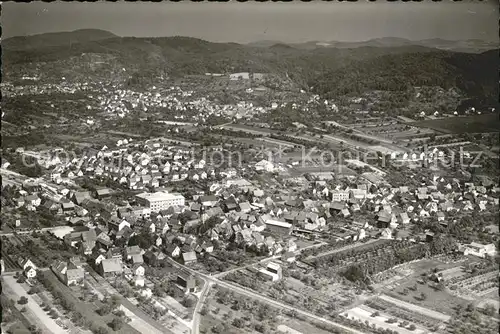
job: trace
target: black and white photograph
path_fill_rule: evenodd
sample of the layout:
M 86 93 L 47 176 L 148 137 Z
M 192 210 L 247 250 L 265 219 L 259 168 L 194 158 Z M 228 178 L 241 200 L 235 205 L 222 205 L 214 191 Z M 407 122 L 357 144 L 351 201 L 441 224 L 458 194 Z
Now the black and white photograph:
M 500 118 L 499 113 L 499 0 L 430 1 L 160 1 L 156 2 L 102 1 L 3 2 L 1 6 L 1 217 L 1 333 L 15 334 L 496 334 L 500 329 L 499 279 Z

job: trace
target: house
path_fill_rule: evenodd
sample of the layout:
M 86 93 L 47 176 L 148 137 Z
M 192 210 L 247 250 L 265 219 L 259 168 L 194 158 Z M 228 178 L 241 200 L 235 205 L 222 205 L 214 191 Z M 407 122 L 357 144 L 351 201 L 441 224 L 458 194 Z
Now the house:
M 214 246 L 212 242 L 210 241 L 204 241 L 201 246 L 203 250 L 204 251 L 208 253 L 212 253 L 214 249 Z
M 113 190 L 112 190 L 108 188 L 104 188 L 100 189 L 97 189 L 95 192 L 95 197 L 100 200 L 111 197 L 113 194 Z
M 388 228 L 384 228 L 381 233 L 381 234 L 380 238 L 383 239 L 392 239 L 392 231 Z
M 197 261 L 197 259 L 196 252 L 192 251 L 188 252 L 186 252 L 182 254 L 183 263 L 186 264 L 193 263 Z
M 337 190 L 335 190 L 331 192 L 332 201 L 335 202 L 339 202 L 346 201 L 349 199 L 350 193 L 349 191 Z
M 37 273 L 36 268 L 29 266 L 23 271 L 23 274 L 29 279 L 33 278 L 35 277 Z
M 78 205 L 81 205 L 84 200 L 87 199 L 91 199 L 91 193 L 88 191 L 83 191 L 81 192 L 75 192 L 72 197 L 73 202 Z
M 266 230 L 272 233 L 282 235 L 290 235 L 291 233 L 292 228 L 292 224 L 284 222 L 271 219 L 268 219 L 263 222 L 266 226 Z
M 41 203 L 41 199 L 35 194 L 30 195 L 26 196 L 24 200 L 25 204 L 26 205 L 30 205 L 34 207 L 38 207 Z
M 187 273 L 181 272 L 183 273 L 178 274 L 176 281 L 177 284 L 179 288 L 187 294 L 188 293 L 192 293 L 196 292 L 196 281 L 193 275 Z
M 83 285 L 84 279 L 84 269 L 81 267 L 79 267 L 72 262 L 56 261 L 51 265 L 51 269 L 61 282 L 68 286 L 77 285 Z
M 49 199 L 43 204 L 42 208 L 47 212 L 54 214 L 60 214 L 62 213 L 62 209 L 60 204 L 55 202 L 54 201 Z
M 157 266 L 166 258 L 165 254 L 159 251 L 154 251 L 150 250 L 145 252 L 143 256 L 144 260 L 144 262 L 150 265 L 151 266 Z
M 289 251 L 289 252 L 284 253 L 281 258 L 281 260 L 285 262 L 292 263 L 296 261 L 296 254 L 293 252 Z
M 330 204 L 330 211 L 333 213 L 341 212 L 344 209 L 345 205 L 344 203 L 337 201 L 335 201 Z
M 175 244 L 169 244 L 165 250 L 166 254 L 171 257 L 173 258 L 177 258 L 181 254 L 181 250 L 180 247 Z
M 380 228 L 388 227 L 388 226 L 392 220 L 392 215 L 386 211 L 385 210 L 381 210 L 383 211 L 378 212 L 377 217 L 377 226 L 382 227 Z
M 125 258 L 127 261 L 131 260 L 134 255 L 140 255 L 143 253 L 138 245 L 133 245 L 135 246 L 130 246 L 125 248 L 124 254 Z
M 265 160 L 261 160 L 255 164 L 255 169 L 256 171 L 260 171 L 273 172 L 275 168 L 273 163 L 269 161 Z
M 410 219 L 407 212 L 403 212 L 398 215 L 398 222 L 403 225 L 408 224 L 410 223 Z
M 35 268 L 37 268 L 31 260 L 27 258 L 23 259 L 20 259 L 19 262 L 20 267 L 24 270 L 25 270 L 29 267 L 37 269 Z
M 120 219 L 117 217 L 112 217 L 110 221 L 108 223 L 108 228 L 112 230 L 119 231 L 120 231 L 126 226 L 130 228 L 131 226 L 131 224 L 124 219 Z
M 482 244 L 474 242 L 470 243 L 472 244 L 461 246 L 461 251 L 463 251 L 464 255 L 473 255 L 479 257 L 484 258 L 487 256 L 493 257 L 497 253 L 495 245 L 493 243 L 489 244 Z
M 235 198 L 231 196 L 223 202 L 224 211 L 227 212 L 229 212 L 237 209 L 238 207 L 238 203 L 237 205 Z
M 122 263 L 120 258 L 109 258 L 101 261 L 97 269 L 98 273 L 103 277 L 117 275 L 121 274 L 123 272 Z
M 279 281 L 282 277 L 282 269 L 280 265 L 274 262 L 269 262 L 266 267 L 259 270 L 260 275 L 265 278 L 269 279 L 274 282 Z
M 99 264 L 103 261 L 102 260 L 106 259 L 106 256 L 102 253 L 98 254 L 96 255 L 98 256 L 95 256 L 94 262 L 96 266 L 101 265 Z
M 211 207 L 215 206 L 218 202 L 217 198 L 213 195 L 208 195 L 204 196 L 201 196 L 199 199 L 200 204 L 205 207 Z
M 286 248 L 288 252 L 295 252 L 297 249 L 297 245 L 293 239 L 289 239 L 286 244 Z
M 345 217 L 348 217 L 350 214 L 349 210 L 346 208 L 345 208 L 341 210 L 341 214 Z
M 249 213 L 252 209 L 250 204 L 247 200 L 246 202 L 243 202 L 239 204 L 240 211 L 244 213 Z
M 445 214 L 442 212 L 440 211 L 436 213 L 436 215 L 438 222 L 444 221 L 445 219 Z
M 145 269 L 143 265 L 138 263 L 136 264 L 134 264 L 131 269 L 133 274 L 137 276 L 144 276 L 145 274 Z

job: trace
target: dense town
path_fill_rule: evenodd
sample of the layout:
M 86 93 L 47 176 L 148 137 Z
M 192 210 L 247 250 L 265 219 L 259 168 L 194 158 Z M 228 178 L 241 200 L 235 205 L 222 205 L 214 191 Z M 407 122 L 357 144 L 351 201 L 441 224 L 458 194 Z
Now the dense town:
M 12 296 L 18 296 L 9 310 L 44 316 L 43 324 L 30 326 L 41 332 L 53 321 L 61 331 L 124 332 L 215 333 L 226 330 L 270 332 L 287 330 L 285 319 L 316 332 L 329 331 L 425 332 L 445 330 L 465 317 L 484 319 L 498 315 L 496 253 L 500 188 L 493 177 L 472 177 L 467 167 L 475 159 L 474 152 L 460 150 L 461 167 L 444 163 L 455 157 L 454 142 L 463 145 L 462 137 L 442 135 L 444 143 L 412 151 L 412 143 L 386 139 L 391 136 L 364 135 L 348 124 L 328 121 L 325 126 L 276 136 L 266 126 L 256 126 L 255 118 L 283 107 L 271 102 L 268 109 L 248 105 L 245 124 L 220 111 L 242 110 L 243 102 L 230 107 L 202 98 L 192 100 L 193 93 L 174 86 L 162 93 L 115 90 L 93 95 L 86 109 L 108 116 L 72 115 L 99 132 L 109 122 L 132 117 L 129 110 L 167 106 L 177 118 L 161 123 L 173 135 L 147 138 L 114 131 L 112 137 L 106 136 L 106 145 L 89 143 L 59 147 L 43 145 L 3 148 L 2 170 L 2 271 Z M 46 94 L 46 87 L 26 86 L 14 88 L 4 83 L 11 95 Z M 221 134 L 215 145 L 205 146 L 196 138 L 197 133 Z M 293 101 L 292 109 L 318 106 L 318 96 L 312 96 L 301 105 Z M 57 92 L 86 90 L 61 84 L 50 87 Z M 224 123 L 206 124 L 210 113 L 225 119 Z M 341 112 L 333 101 L 323 101 L 335 113 Z M 375 127 L 385 119 L 365 116 Z M 456 307 L 465 307 L 473 313 L 457 313 Z M 65 127 L 64 120 L 51 128 Z M 255 303 L 250 309 L 240 303 Z M 384 118 L 396 124 L 397 118 Z

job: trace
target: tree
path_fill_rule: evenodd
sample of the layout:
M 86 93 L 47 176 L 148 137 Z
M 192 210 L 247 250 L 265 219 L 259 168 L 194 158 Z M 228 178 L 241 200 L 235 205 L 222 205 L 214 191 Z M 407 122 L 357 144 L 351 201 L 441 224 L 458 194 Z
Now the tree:
M 114 331 L 116 331 L 120 330 L 123 326 L 124 323 L 122 319 L 118 317 L 116 317 L 111 321 L 110 326 Z
M 483 312 L 485 315 L 492 316 L 495 314 L 495 309 L 494 305 L 490 304 L 486 304 L 483 309 Z
M 107 334 L 109 333 L 108 329 L 104 328 L 106 327 L 101 326 L 97 328 L 94 333 L 99 334 Z
M 195 302 L 195 300 L 194 300 L 188 296 L 186 297 L 182 300 L 182 305 L 183 305 L 188 308 L 190 308 L 194 306 Z
M 200 309 L 200 313 L 203 317 L 204 316 L 208 314 L 208 310 L 206 306 L 203 306 L 201 310 Z
M 474 305 L 471 303 L 469 303 L 466 308 L 466 311 L 469 312 L 473 312 L 475 309 Z
M 40 291 L 38 287 L 34 286 L 35 287 L 31 287 L 28 292 L 28 294 L 32 295 L 33 294 L 39 293 L 39 291 Z
M 234 326 L 238 328 L 242 328 L 243 327 L 245 323 L 244 322 L 241 318 L 235 318 L 232 323 L 233 325 Z
M 412 331 L 414 331 L 416 328 L 417 327 L 413 324 L 411 324 L 408 329 Z

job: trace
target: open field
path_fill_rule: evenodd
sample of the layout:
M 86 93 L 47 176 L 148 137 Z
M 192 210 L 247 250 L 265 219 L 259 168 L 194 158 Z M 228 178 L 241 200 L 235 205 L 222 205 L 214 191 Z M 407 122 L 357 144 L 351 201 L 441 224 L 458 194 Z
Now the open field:
M 500 128 L 500 123 L 499 114 L 495 113 L 469 116 L 448 118 L 444 119 L 426 120 L 412 123 L 412 126 L 416 126 L 425 128 L 429 128 L 446 133 L 473 133 L 494 132 L 498 132 Z
M 112 315 L 103 316 L 97 315 L 96 310 L 100 307 L 95 303 L 101 303 L 97 301 L 93 303 L 89 302 L 84 302 L 75 296 L 79 294 L 84 295 L 85 293 L 81 288 L 75 287 L 71 288 L 66 286 L 62 283 L 59 280 L 51 270 L 47 270 L 40 273 L 42 275 L 43 275 L 54 284 L 55 289 L 60 291 L 63 295 L 67 296 L 68 301 L 72 302 L 75 306 L 75 310 L 82 314 L 84 318 L 89 320 L 100 326 L 107 328 L 107 324 L 113 319 Z M 140 333 L 128 324 L 126 324 L 117 332 L 122 333 L 126 333 L 135 334 Z
M 394 290 L 385 290 L 390 300 L 394 301 L 397 300 L 406 305 L 411 309 L 427 310 L 439 313 L 431 313 L 434 314 L 443 313 L 448 317 L 454 313 L 453 307 L 458 304 L 467 305 L 468 301 L 462 298 L 455 296 L 444 290 L 440 291 L 433 288 L 426 284 L 420 285 L 418 283 L 416 292 L 409 289 L 415 284 L 415 279 L 410 279 L 408 278 L 400 282 Z M 407 295 L 399 293 L 406 289 L 410 290 Z M 423 301 L 420 297 L 422 293 L 427 297 Z

